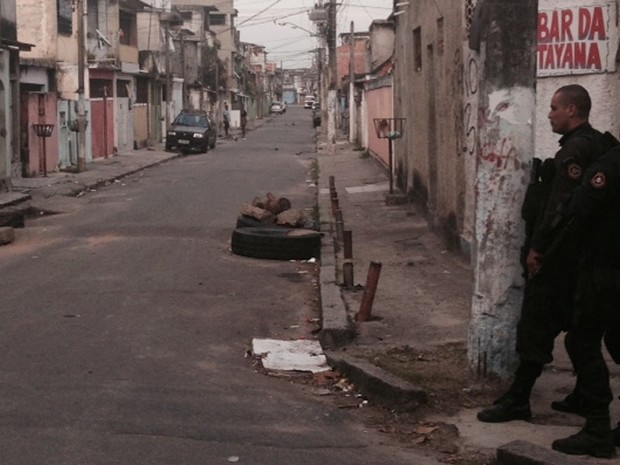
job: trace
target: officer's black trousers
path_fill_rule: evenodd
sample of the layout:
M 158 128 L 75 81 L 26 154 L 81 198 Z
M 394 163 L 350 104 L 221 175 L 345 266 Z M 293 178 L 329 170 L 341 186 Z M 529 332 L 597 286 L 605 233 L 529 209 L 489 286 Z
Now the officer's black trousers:
M 555 338 L 562 332 L 569 329 L 573 318 L 574 300 L 576 281 L 575 265 L 567 260 L 552 266 L 546 267 L 538 274 L 527 281 L 525 286 L 520 319 L 517 328 L 517 350 L 521 361 L 541 365 L 549 363 L 553 360 L 553 351 Z
M 596 270 L 584 269 L 579 278 L 575 302 L 574 321 L 570 332 L 566 339 L 566 347 L 575 369 L 578 379 L 577 387 L 579 396 L 583 399 L 584 405 L 592 412 L 607 411 L 609 404 L 613 398 L 609 382 L 609 371 L 602 354 L 602 339 L 610 324 L 610 317 L 617 303 L 618 293 L 610 283 L 598 279 L 599 274 Z

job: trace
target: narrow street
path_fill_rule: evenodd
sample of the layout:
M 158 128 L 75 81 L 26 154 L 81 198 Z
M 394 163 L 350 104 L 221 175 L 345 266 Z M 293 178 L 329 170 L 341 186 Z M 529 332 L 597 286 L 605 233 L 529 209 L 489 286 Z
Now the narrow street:
M 214 464 L 235 461 L 254 465 L 339 463 L 344 464 L 386 464 L 414 463 L 408 451 L 380 445 L 378 433 L 366 429 L 354 415 L 298 384 L 256 372 L 246 354 L 253 337 L 295 338 L 309 336 L 318 308 L 314 263 L 261 261 L 230 254 L 229 239 L 241 204 L 269 192 L 289 198 L 295 208 L 312 208 L 315 190 L 309 185 L 314 146 L 309 110 L 294 106 L 283 115 L 273 117 L 244 140 L 225 140 L 207 154 L 187 156 L 141 172 L 78 198 L 76 211 L 29 220 L 14 244 L 0 248 L 1 341 L 0 374 L 0 456 L 3 464 L 132 464 Z M 416 457 L 415 464 L 427 463 Z

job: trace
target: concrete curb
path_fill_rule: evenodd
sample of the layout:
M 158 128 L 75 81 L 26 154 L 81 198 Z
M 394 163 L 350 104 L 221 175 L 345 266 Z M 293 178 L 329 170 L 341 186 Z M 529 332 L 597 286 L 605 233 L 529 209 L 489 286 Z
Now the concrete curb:
M 497 450 L 497 458 L 496 465 L 582 465 L 591 464 L 592 462 L 581 458 L 564 454 L 551 450 L 545 448 L 526 441 L 514 441 L 504 445 Z
M 401 411 L 410 411 L 427 402 L 427 395 L 424 390 L 363 360 L 342 353 L 326 352 L 326 357 L 329 365 L 337 369 L 348 377 L 362 393 L 371 400 L 387 407 Z
M 8 207 L 16 205 L 31 199 L 31 196 L 28 194 L 13 191 L 11 192 L 3 193 L 0 197 L 0 208 Z
M 355 338 L 355 331 L 348 315 L 336 278 L 336 268 L 335 255 L 333 243 L 331 236 L 327 234 L 322 239 L 320 278 L 321 309 L 322 321 L 322 328 L 319 334 L 319 340 L 323 348 L 334 348 L 344 346 Z

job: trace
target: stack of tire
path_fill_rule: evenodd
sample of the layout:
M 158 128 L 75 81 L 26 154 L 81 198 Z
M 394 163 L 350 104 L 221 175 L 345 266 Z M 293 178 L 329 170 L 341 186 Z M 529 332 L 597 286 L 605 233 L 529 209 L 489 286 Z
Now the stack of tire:
M 264 215 L 254 215 L 242 214 L 238 217 L 236 227 L 232 232 L 231 243 L 231 249 L 234 254 L 253 258 L 277 260 L 307 260 L 320 257 L 321 235 L 318 231 L 301 227 L 293 227 L 289 225 L 278 225 L 275 221 L 276 215 L 290 208 L 290 201 L 281 198 L 274 201 L 275 197 L 270 193 L 264 200 L 255 199 L 252 206 L 253 211 L 263 211 Z

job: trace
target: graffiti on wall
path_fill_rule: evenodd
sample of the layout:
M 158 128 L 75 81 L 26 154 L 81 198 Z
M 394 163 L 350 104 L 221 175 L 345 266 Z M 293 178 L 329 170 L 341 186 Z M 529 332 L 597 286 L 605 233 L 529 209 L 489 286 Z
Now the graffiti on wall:
M 615 2 L 603 5 L 561 8 L 552 10 L 541 10 L 538 14 L 538 34 L 537 59 L 539 76 L 594 73 L 601 73 L 615 70 L 615 54 L 611 49 L 613 44 L 617 42 L 611 39 L 618 34 L 611 29 L 618 30 L 615 25 L 616 11 Z
M 468 155 L 474 155 L 477 149 L 478 131 L 478 101 L 479 79 L 479 64 L 475 55 L 470 53 L 467 57 L 463 72 L 464 100 L 463 116 L 465 135 L 465 145 L 464 149 Z

